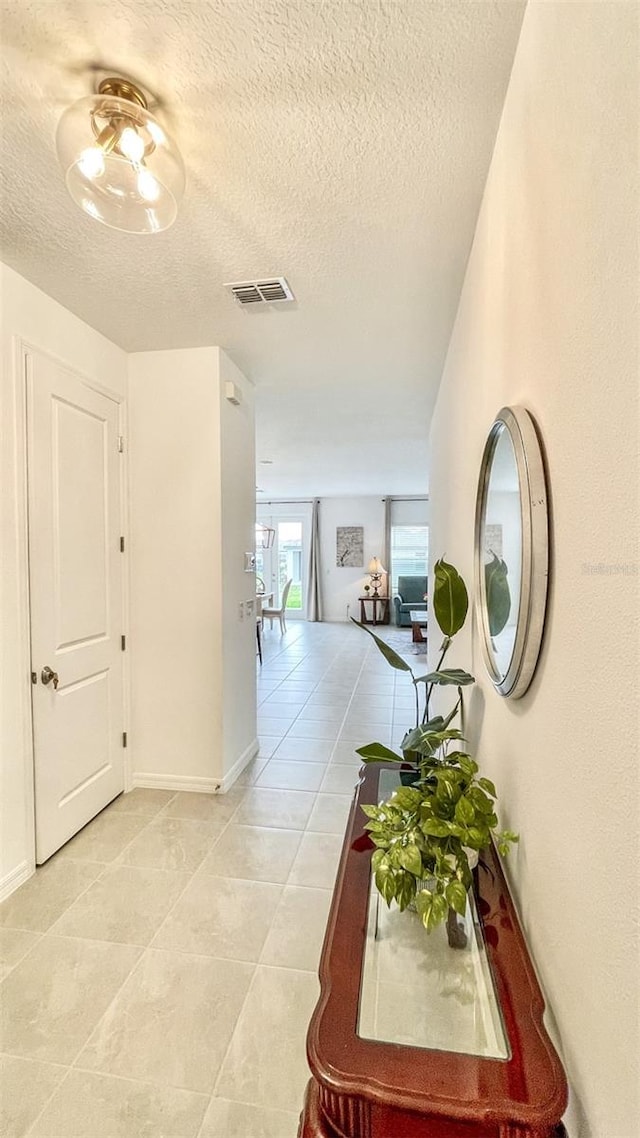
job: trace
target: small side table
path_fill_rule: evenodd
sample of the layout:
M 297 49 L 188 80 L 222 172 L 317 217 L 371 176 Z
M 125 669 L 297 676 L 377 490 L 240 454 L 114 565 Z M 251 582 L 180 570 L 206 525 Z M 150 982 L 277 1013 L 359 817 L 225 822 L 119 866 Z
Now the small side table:
M 427 638 L 422 635 L 422 628 L 427 628 L 427 614 L 425 610 L 411 610 L 409 614 L 412 628 L 412 643 L 425 643 Z
M 370 595 L 360 597 L 360 621 L 362 624 L 381 625 L 387 625 L 390 621 L 390 598 L 387 596 L 376 596 Z M 370 617 L 367 616 L 367 604 L 371 605 L 371 612 Z

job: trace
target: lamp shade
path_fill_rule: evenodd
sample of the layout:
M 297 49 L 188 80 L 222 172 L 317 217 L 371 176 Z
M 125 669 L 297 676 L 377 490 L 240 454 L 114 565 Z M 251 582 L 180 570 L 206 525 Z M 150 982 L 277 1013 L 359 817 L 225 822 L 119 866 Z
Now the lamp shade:
M 378 557 L 373 557 L 370 561 L 368 567 L 368 573 L 376 575 L 379 574 L 384 573 L 385 571 Z
M 110 79 L 101 82 L 98 94 L 86 97 L 68 107 L 60 119 L 56 136 L 57 152 L 70 196 L 87 214 L 111 228 L 139 234 L 151 234 L 168 228 L 175 220 L 185 184 L 184 166 L 178 149 L 163 127 L 147 109 L 145 96 L 135 85 L 125 80 Z

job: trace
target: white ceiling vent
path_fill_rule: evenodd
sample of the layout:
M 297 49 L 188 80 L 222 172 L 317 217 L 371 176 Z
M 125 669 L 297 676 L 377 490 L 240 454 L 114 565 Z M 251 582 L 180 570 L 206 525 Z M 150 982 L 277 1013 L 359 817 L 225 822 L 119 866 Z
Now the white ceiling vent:
M 223 286 L 231 290 L 238 303 L 244 306 L 256 304 L 289 302 L 296 300 L 285 277 L 227 284 Z

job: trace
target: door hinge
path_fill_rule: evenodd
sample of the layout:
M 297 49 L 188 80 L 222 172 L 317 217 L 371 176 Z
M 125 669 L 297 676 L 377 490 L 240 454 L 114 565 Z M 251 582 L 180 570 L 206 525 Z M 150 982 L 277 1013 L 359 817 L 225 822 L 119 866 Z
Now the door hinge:
M 126 650 L 126 637 L 125 635 L 121 635 L 121 650 L 124 651 Z
M 31 681 L 33 685 L 37 685 L 37 672 L 33 671 L 31 673 Z
M 127 733 L 125 730 L 122 734 L 122 746 L 123 748 L 127 748 Z
M 122 435 L 118 435 L 118 452 L 123 454 L 124 450 L 124 438 Z
M 120 536 L 120 552 L 124 552 L 125 550 L 125 540 L 124 536 Z

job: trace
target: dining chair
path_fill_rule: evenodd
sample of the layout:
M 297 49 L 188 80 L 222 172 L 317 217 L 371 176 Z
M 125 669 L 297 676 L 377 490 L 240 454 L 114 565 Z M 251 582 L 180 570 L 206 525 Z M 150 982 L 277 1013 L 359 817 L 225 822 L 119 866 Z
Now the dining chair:
M 279 607 L 262 607 L 262 619 L 269 619 L 271 630 L 273 627 L 273 620 L 277 617 L 280 623 L 281 634 L 286 632 L 286 624 L 285 615 L 287 600 L 290 588 L 292 584 L 292 579 L 289 579 L 286 583 L 282 592 L 281 602 Z
M 260 615 L 256 619 L 257 654 L 258 654 L 260 664 L 261 666 L 263 661 L 262 650 L 262 619 Z

